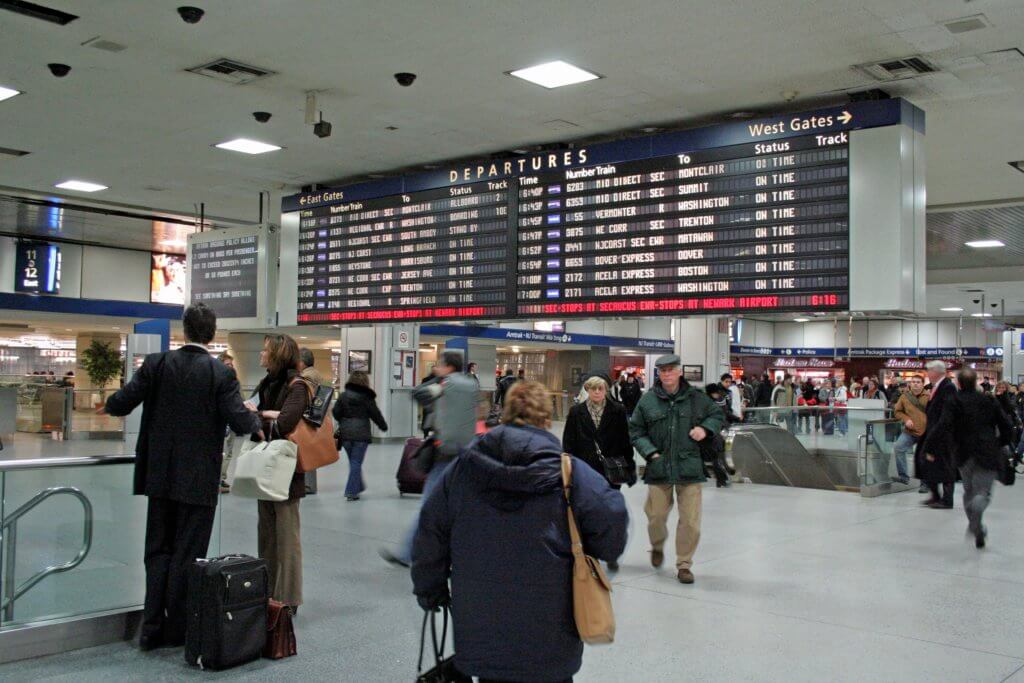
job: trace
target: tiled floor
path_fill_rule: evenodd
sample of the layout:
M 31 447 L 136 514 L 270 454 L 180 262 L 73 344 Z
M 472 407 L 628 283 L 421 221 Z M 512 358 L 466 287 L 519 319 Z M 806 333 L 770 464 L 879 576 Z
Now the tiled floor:
M 695 561 L 696 585 L 680 586 L 668 566 L 657 572 L 648 565 L 642 485 L 626 491 L 632 515 L 631 540 L 614 584 L 618 634 L 613 646 L 588 648 L 577 681 L 611 682 L 640 681 L 945 681 L 1024 682 L 1024 642 L 1019 631 L 1024 619 L 1024 490 L 998 486 L 989 515 L 990 547 L 980 552 L 965 540 L 963 510 L 938 511 L 921 508 L 914 492 L 869 499 L 853 494 L 752 485 L 705 489 L 703 538 Z M 191 671 L 178 650 L 141 654 L 130 643 L 118 644 L 0 667 L 3 681 L 217 680 L 406 681 L 413 680 L 420 619 L 406 571 L 385 565 L 376 555 L 377 547 L 397 542 L 420 500 L 398 497 L 393 480 L 399 446 L 373 446 L 367 459 L 368 491 L 361 502 L 345 503 L 341 490 L 348 466 L 343 463 L 320 472 L 321 493 L 302 502 L 306 602 L 297 621 L 299 656 L 282 662 L 261 661 L 223 673 Z M 255 552 L 255 503 L 225 496 L 224 550 Z

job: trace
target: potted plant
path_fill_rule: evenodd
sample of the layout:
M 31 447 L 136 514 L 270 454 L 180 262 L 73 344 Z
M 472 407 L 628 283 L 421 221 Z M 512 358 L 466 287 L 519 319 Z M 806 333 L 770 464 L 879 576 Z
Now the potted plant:
M 114 348 L 110 342 L 102 342 L 98 340 L 93 340 L 88 348 L 83 351 L 80 364 L 85 370 L 91 381 L 96 387 L 102 391 L 110 381 L 121 375 L 123 368 L 123 360 L 119 350 Z M 94 403 L 94 407 L 100 407 L 105 404 L 100 393 L 100 402 Z

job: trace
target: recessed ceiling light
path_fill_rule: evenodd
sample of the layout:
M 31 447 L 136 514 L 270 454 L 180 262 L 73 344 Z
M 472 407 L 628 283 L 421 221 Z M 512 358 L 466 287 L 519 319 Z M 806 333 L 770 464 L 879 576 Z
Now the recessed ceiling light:
M 973 313 L 972 312 L 971 317 L 978 318 L 991 318 L 993 314 L 989 313 Z
M 299 338 L 304 340 L 309 338 L 306 336 L 299 336 L 301 337 Z
M 85 192 L 94 192 L 108 189 L 108 187 L 104 185 L 83 181 L 73 180 L 69 180 L 58 184 L 55 187 L 62 189 Z
M 940 310 L 944 312 L 962 312 L 964 309 L 961 307 L 944 307 L 940 309 Z
M 1009 162 L 1007 163 L 1020 172 L 1024 173 L 1024 160 L 1020 160 L 1016 161 Z
M 793 322 L 800 323 L 804 323 L 809 321 L 809 319 L 807 318 L 795 318 L 794 317 Z
M 6 100 L 21 94 L 21 92 L 17 90 L 1 86 L 0 87 L 0 101 Z
M 602 78 L 597 74 L 587 71 L 561 60 L 557 60 L 530 67 L 509 72 L 508 73 L 513 76 L 550 89 Z
M 1005 245 L 1002 241 L 993 239 L 981 240 L 969 241 L 965 243 L 966 246 L 974 248 L 990 248 L 1005 247 Z
M 255 155 L 283 149 L 279 146 L 243 138 L 233 140 L 217 144 L 216 147 L 222 149 Z
M 120 330 L 120 327 L 118 326 L 113 326 L 112 329 L 115 330 Z

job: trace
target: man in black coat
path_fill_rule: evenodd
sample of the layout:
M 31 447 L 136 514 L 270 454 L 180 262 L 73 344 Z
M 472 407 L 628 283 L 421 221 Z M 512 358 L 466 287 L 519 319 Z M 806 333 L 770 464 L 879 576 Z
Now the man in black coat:
M 946 364 L 935 359 L 926 365 L 927 375 L 932 386 L 931 395 L 926 410 L 927 423 L 924 435 L 919 439 L 915 455 L 915 473 L 929 488 L 932 496 L 921 504 L 936 509 L 951 509 L 953 505 L 954 490 L 956 477 L 956 465 L 952 445 L 952 436 L 941 424 L 942 415 L 948 401 L 958 392 L 952 380 L 946 377 Z M 939 484 L 943 485 L 941 496 L 939 490 Z
M 127 415 L 141 403 L 143 407 L 141 427 L 136 447 L 134 494 L 149 497 L 145 545 L 146 591 L 140 646 L 142 650 L 185 644 L 187 568 L 197 558 L 206 556 L 217 505 L 224 436 L 227 425 L 239 435 L 255 433 L 260 429 L 259 419 L 242 401 L 238 380 L 224 364 L 210 356 L 207 346 L 217 330 L 215 313 L 201 303 L 187 307 L 182 320 L 187 344 L 178 350 L 148 355 L 129 383 L 109 398 L 102 412 L 117 416 Z

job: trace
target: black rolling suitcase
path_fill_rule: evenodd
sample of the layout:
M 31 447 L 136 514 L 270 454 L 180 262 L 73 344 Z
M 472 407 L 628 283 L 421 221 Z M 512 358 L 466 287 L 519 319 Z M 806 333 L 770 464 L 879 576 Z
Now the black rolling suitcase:
M 267 636 L 268 573 L 266 561 L 245 555 L 229 555 L 217 558 L 199 559 L 190 567 L 188 579 L 187 618 L 185 657 L 187 662 L 205 669 L 224 669 L 248 662 L 261 657 Z
M 423 440 L 414 437 L 406 441 L 396 475 L 400 496 L 406 494 L 422 494 L 426 480 L 426 474 L 416 462 L 415 457 L 423 445 Z

